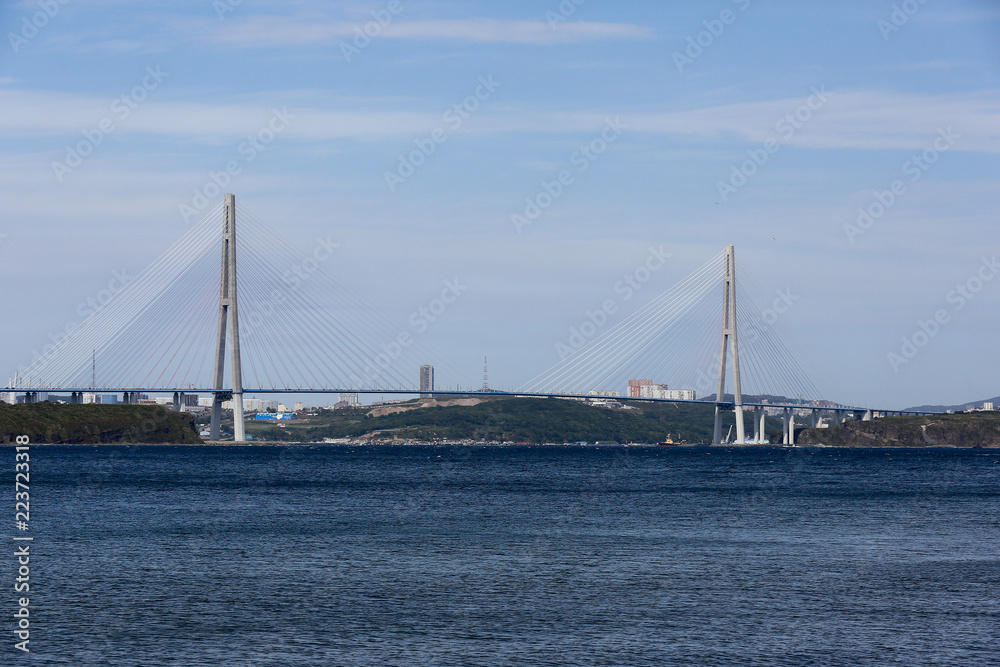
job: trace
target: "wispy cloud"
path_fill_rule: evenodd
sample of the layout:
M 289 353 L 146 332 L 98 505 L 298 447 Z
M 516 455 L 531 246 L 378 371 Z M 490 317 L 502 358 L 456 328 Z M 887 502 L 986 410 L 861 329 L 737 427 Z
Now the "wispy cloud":
M 955 150 L 1000 153 L 1000 102 L 985 96 L 938 96 L 893 93 L 877 91 L 832 92 L 831 98 L 823 107 L 788 143 L 799 147 L 833 149 L 923 149 L 939 127 L 953 127 L 955 132 L 969 139 L 956 146 Z M 803 103 L 802 99 L 792 98 L 724 105 L 679 112 L 630 116 L 633 131 L 714 136 L 735 135 L 753 143 L 776 137 L 775 124 Z
M 898 62 L 879 66 L 877 69 L 881 71 L 890 71 L 894 72 L 903 71 L 908 72 L 913 71 L 922 72 L 920 71 L 934 72 L 965 67 L 970 68 L 977 67 L 973 63 L 956 60 L 935 60 L 933 61 L 903 62 Z
M 256 130 L 270 117 L 273 106 L 265 103 L 216 104 L 146 101 L 123 123 L 120 132 L 178 136 L 213 143 L 234 139 Z M 105 117 L 115 118 L 111 100 L 61 93 L 0 90 L 0 106 L 6 110 L 0 118 L 0 133 L 12 132 L 18 135 L 58 135 L 77 134 Z M 295 117 L 295 134 L 301 138 L 320 139 L 382 137 L 420 132 L 441 121 L 438 114 L 376 109 L 320 109 L 314 108 L 289 108 Z M 297 100 L 299 95 L 289 94 L 286 99 Z
M 818 149 L 923 149 L 939 127 L 950 127 L 968 140 L 959 143 L 954 150 L 1000 153 L 1000 103 L 985 96 L 929 96 L 870 91 L 836 92 L 817 114 L 788 140 L 789 145 Z M 804 99 L 782 98 L 659 112 L 608 109 L 563 111 L 532 109 L 517 105 L 499 106 L 478 118 L 474 131 L 481 134 L 545 133 L 554 134 L 588 133 L 601 126 L 607 117 L 620 115 L 631 132 L 673 136 L 678 142 L 708 145 L 735 140 L 756 143 L 776 137 L 776 124 L 803 104 Z M 297 91 L 268 94 L 268 100 L 285 99 L 295 119 L 284 136 L 312 141 L 345 139 L 376 140 L 419 135 L 441 124 L 440 112 L 413 110 L 412 99 L 347 100 Z M 147 101 L 123 124 L 119 132 L 170 136 L 211 144 L 232 141 L 259 127 L 270 116 L 273 102 L 250 99 L 231 104 Z M 6 110 L 0 118 L 0 136 L 74 136 L 110 113 L 110 100 L 63 93 L 22 91 L 0 88 L 0 106 Z
M 921 14 L 923 19 L 942 24 L 950 23 L 979 23 L 993 21 L 1000 21 L 1000 9 L 993 7 L 984 7 L 962 6 L 947 6 L 942 9 L 929 9 Z
M 428 20 L 396 21 L 380 29 L 380 38 L 403 40 L 490 43 L 508 43 L 542 45 L 616 39 L 647 39 L 653 35 L 649 28 L 631 24 L 592 22 L 571 22 L 560 24 L 556 31 L 546 21 L 521 21 L 490 19 L 463 19 L 459 20 Z M 240 20 L 230 21 L 221 29 L 206 34 L 206 38 L 233 46 L 276 47 L 334 43 L 340 40 L 353 37 L 360 23 L 345 21 L 328 21 L 286 16 L 255 16 Z

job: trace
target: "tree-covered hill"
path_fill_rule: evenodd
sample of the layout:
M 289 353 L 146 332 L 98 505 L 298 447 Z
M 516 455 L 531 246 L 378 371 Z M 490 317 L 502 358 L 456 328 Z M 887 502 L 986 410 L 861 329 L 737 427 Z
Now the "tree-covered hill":
M 425 407 L 374 417 L 364 409 L 325 411 L 305 422 L 284 427 L 249 427 L 248 432 L 261 439 L 278 440 L 321 441 L 325 438 L 375 437 L 380 439 L 461 440 L 555 443 L 583 441 L 592 442 L 634 442 L 653 443 L 668 440 L 706 443 L 712 438 L 714 406 L 635 402 L 632 409 L 599 407 L 572 400 L 525 398 L 498 398 L 470 406 Z M 725 413 L 724 432 L 733 422 L 733 413 Z
M 796 437 L 799 444 L 821 444 L 846 447 L 927 447 L 940 446 L 963 447 L 1000 447 L 1000 411 L 946 415 L 887 417 L 869 421 L 851 421 L 825 429 L 805 429 Z
M 79 404 L 60 404 L 49 402 L 13 405 L 0 402 L 0 443 L 12 443 L 17 436 L 29 436 L 31 443 L 66 444 L 127 443 L 150 443 L 196 444 L 201 442 L 190 415 L 171 411 L 159 406 Z

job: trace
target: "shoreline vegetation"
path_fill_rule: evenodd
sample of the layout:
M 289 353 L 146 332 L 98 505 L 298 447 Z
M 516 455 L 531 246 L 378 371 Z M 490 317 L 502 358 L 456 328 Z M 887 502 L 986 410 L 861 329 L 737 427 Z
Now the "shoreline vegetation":
M 132 405 L 59 404 L 47 402 L 12 405 L 0 402 L 0 443 L 13 444 L 17 436 L 28 436 L 33 444 L 202 444 L 192 415 L 170 411 L 160 406 Z
M 825 429 L 805 429 L 797 436 L 797 443 L 804 446 L 817 445 L 840 447 L 949 447 L 972 448 L 1000 448 L 1000 411 L 989 411 L 939 415 L 889 417 L 868 421 L 851 421 Z
M 399 403 L 338 409 L 319 409 L 281 426 L 250 421 L 246 425 L 251 445 L 320 444 L 369 445 L 470 445 L 659 444 L 683 446 L 707 445 L 712 436 L 714 408 L 710 405 L 622 402 L 623 407 L 596 406 L 573 400 L 525 398 L 464 397 L 452 399 L 416 399 Z M 233 446 L 233 441 L 210 442 L 199 437 L 199 423 L 206 419 L 156 406 L 110 405 L 76 405 L 44 403 L 15 405 L 0 404 L 0 443 L 13 443 L 15 436 L 28 435 L 33 444 L 176 444 Z M 1000 411 L 916 417 L 891 417 L 868 421 L 853 421 L 824 428 L 796 429 L 797 446 L 846 447 L 923 447 L 1000 448 Z M 773 446 L 780 446 L 781 420 L 768 417 L 766 428 Z M 727 432 L 735 417 L 724 412 L 723 433 Z M 223 423 L 223 432 L 232 432 L 231 418 Z

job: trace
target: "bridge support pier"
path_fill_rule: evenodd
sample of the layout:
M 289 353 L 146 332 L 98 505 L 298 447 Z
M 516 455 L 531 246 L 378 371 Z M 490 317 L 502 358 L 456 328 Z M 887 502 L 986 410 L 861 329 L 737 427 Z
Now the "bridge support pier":
M 219 393 L 213 394 L 213 403 L 211 411 L 210 428 L 210 440 L 217 441 L 221 438 L 221 424 L 222 406 L 223 400 Z
M 721 407 L 717 403 L 715 407 L 713 437 L 712 444 L 721 444 L 722 439 L 721 430 Z
M 737 432 L 735 444 L 745 444 L 746 437 L 745 436 L 745 426 L 743 409 L 741 404 L 736 404 L 734 409 L 736 424 L 736 432 Z
M 783 434 L 782 440 L 782 444 L 785 445 L 789 444 L 789 408 L 783 408 L 782 416 Z

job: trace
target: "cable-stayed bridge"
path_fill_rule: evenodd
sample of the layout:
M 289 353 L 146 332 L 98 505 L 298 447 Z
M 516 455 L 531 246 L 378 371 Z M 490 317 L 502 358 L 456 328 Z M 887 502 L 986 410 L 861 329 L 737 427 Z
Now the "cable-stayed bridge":
M 795 411 L 808 407 L 796 401 L 743 400 L 744 395 L 819 398 L 819 394 L 795 356 L 775 333 L 765 313 L 744 295 L 760 292 L 744 270 L 738 271 L 732 245 L 672 288 L 516 390 L 492 391 L 486 386 L 435 390 L 415 385 L 419 366 L 429 364 L 463 373 L 413 333 L 394 324 L 374 306 L 329 276 L 322 266 L 324 247 L 305 258 L 230 195 L 118 294 L 14 378 L 8 389 L 30 402 L 44 393 L 62 392 L 79 402 L 84 392 L 121 393 L 128 403 L 144 392 L 173 393 L 176 405 L 184 393 L 210 393 L 213 397 L 211 438 L 219 439 L 223 402 L 233 400 L 235 441 L 244 441 L 242 395 L 276 393 L 351 393 L 465 395 L 479 391 L 502 395 L 575 398 L 609 392 L 639 378 L 670 378 L 672 386 L 697 388 L 680 396 L 628 395 L 629 399 L 712 404 L 716 413 L 714 442 L 722 442 L 721 414 L 735 411 L 736 443 L 763 442 L 765 409 L 782 411 L 785 443 L 793 442 Z M 901 413 L 855 406 L 810 406 L 812 422 L 825 410 L 836 420 Z M 752 439 L 745 430 L 744 411 L 752 412 Z

